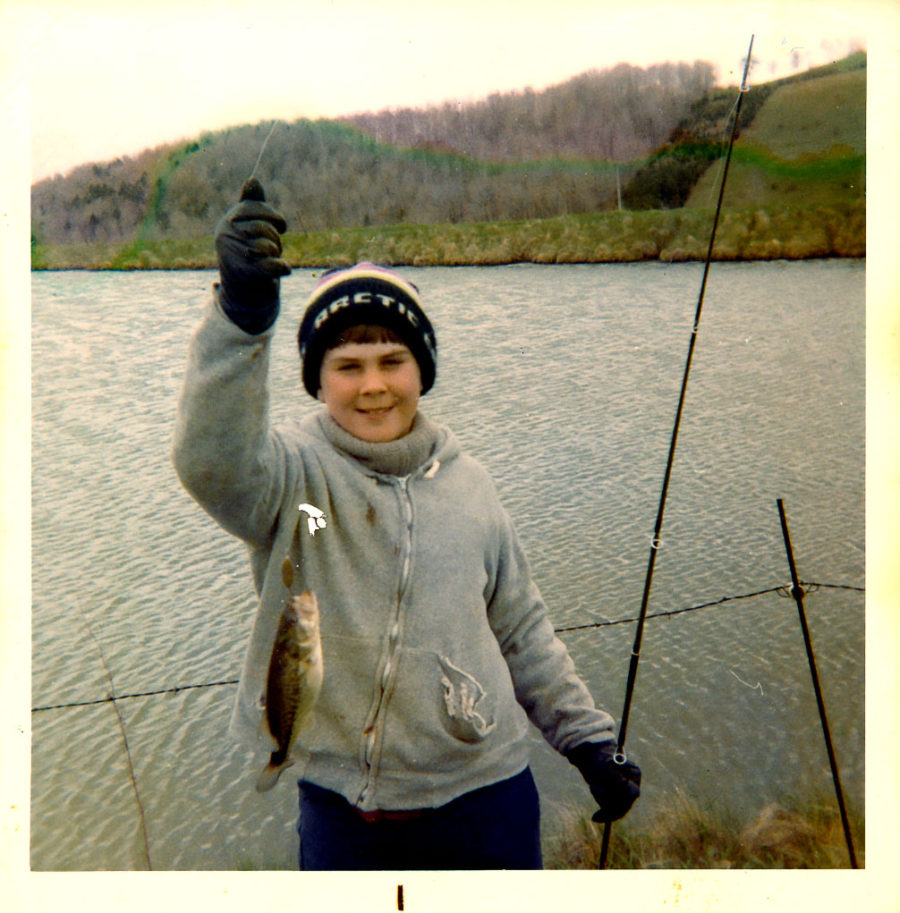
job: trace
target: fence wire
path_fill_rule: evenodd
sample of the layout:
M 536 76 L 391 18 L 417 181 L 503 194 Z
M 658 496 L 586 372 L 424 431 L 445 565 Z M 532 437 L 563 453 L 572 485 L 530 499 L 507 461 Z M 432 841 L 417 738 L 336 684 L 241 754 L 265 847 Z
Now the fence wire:
M 237 685 L 239 680 L 235 678 L 207 682 L 182 685 L 146 691 L 118 694 L 110 694 L 102 698 L 36 706 L 31 708 L 32 713 L 42 712 L 103 704 L 123 700 L 177 693 L 190 690 Z M 787 598 L 791 596 L 791 585 L 779 585 L 751 592 L 727 596 L 696 605 L 646 614 L 646 619 L 678 616 L 682 614 L 719 607 L 728 603 L 774 594 Z M 639 619 L 635 616 L 625 618 L 604 620 L 572 626 L 555 627 L 555 633 L 566 633 L 634 623 Z M 864 587 L 806 581 L 800 581 L 807 595 L 823 589 L 847 590 L 861 593 L 865 591 Z

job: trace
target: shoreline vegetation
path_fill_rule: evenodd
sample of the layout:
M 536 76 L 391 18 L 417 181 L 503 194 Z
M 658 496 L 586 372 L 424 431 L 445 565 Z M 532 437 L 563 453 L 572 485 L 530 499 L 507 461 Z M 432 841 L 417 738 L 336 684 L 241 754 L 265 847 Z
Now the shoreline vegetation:
M 762 870 L 815 869 L 851 869 L 849 855 L 839 811 L 833 796 L 822 795 L 809 799 L 770 803 L 744 821 L 727 812 L 711 810 L 677 790 L 667 809 L 647 823 L 635 824 L 630 816 L 613 824 L 606 867 L 611 870 L 645 870 L 649 869 L 694 870 L 744 869 Z M 542 837 L 543 863 L 544 870 L 591 870 L 599 867 L 604 826 L 568 806 L 560 811 L 558 823 Z M 858 867 L 865 869 L 865 835 L 862 815 L 850 813 L 850 825 Z M 287 869 L 291 864 L 239 857 L 232 866 L 241 871 Z
M 713 210 L 683 208 L 667 210 L 615 211 L 515 221 L 444 224 L 407 224 L 286 233 L 283 239 L 283 257 L 295 268 L 343 267 L 365 259 L 392 266 L 487 266 L 520 263 L 615 263 L 649 261 L 672 262 L 705 261 L 712 227 Z M 866 215 L 864 199 L 820 205 L 730 207 L 721 212 L 712 259 L 716 261 L 737 261 L 866 257 Z M 216 259 L 212 236 L 202 238 L 145 240 L 116 243 L 44 244 L 32 241 L 31 270 L 190 270 L 215 269 Z
M 607 866 L 613 869 L 851 869 L 847 845 L 839 812 L 833 797 L 815 799 L 802 804 L 769 804 L 746 822 L 739 822 L 732 816 L 705 809 L 678 792 L 667 810 L 645 826 L 633 825 L 628 818 L 613 825 Z M 545 838 L 544 852 L 546 869 L 596 869 L 599 864 L 603 826 L 592 823 L 587 817 L 570 812 L 564 815 L 558 832 Z M 859 867 L 864 869 L 864 829 L 860 817 L 851 815 L 850 826 Z

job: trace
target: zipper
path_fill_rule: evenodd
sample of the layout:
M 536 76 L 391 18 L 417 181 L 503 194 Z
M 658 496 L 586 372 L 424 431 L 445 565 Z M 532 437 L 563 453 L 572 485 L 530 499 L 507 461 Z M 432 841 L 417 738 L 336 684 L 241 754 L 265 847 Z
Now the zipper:
M 365 781 L 356 804 L 361 807 L 371 791 L 373 783 L 373 761 L 379 726 L 384 710 L 384 699 L 388 683 L 395 667 L 400 628 L 400 615 L 402 602 L 407 588 L 411 566 L 413 519 L 412 504 L 409 488 L 410 477 L 406 476 L 390 483 L 397 486 L 404 523 L 401 557 L 401 570 L 397 593 L 394 615 L 388 637 L 387 656 L 379 684 L 379 691 L 372 725 L 366 731 L 364 756 L 365 772 Z

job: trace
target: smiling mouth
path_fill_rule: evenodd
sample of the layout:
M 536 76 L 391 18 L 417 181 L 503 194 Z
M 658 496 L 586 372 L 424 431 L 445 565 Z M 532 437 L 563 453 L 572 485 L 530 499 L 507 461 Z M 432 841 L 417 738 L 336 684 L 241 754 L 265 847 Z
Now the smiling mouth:
M 391 406 L 386 406 L 375 408 L 359 408 L 357 411 L 367 416 L 376 417 L 387 414 L 395 407 Z

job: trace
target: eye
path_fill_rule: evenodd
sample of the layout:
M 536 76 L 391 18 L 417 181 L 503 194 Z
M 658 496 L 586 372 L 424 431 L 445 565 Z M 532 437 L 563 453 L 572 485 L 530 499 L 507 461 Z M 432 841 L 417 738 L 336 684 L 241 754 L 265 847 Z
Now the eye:
M 401 366 L 407 362 L 411 356 L 408 356 L 406 353 L 400 352 L 385 356 L 381 361 L 381 364 L 388 367 L 397 367 Z

